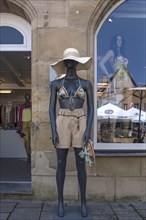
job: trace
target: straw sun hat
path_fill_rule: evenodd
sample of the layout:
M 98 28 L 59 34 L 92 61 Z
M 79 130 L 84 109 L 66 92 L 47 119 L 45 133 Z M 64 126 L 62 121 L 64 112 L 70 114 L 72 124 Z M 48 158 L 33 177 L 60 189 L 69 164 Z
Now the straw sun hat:
M 63 61 L 66 60 L 73 60 L 78 62 L 77 69 L 78 70 L 85 70 L 89 69 L 89 68 L 91 64 L 91 57 L 80 57 L 79 51 L 77 49 L 73 48 L 67 48 L 66 50 L 65 48 L 63 55 L 63 59 L 60 60 L 52 64 L 51 65 L 54 70 L 60 75 L 61 74 L 65 74 L 66 72 L 66 68 Z

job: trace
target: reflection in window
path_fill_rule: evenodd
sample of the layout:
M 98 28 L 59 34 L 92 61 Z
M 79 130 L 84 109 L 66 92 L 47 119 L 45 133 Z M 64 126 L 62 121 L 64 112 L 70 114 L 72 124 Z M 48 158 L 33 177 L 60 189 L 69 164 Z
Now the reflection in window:
M 146 119 L 146 113 L 145 109 L 146 99 L 146 61 L 145 57 L 146 45 L 146 0 L 127 0 L 119 6 L 108 16 L 96 36 L 96 43 L 97 55 L 96 59 L 97 67 L 97 143 L 146 143 L 146 131 L 145 127 Z M 142 87 L 141 91 L 133 90 L 128 90 L 131 88 L 137 88 Z
M 23 44 L 24 42 L 23 36 L 19 31 L 14 28 L 7 26 L 1 26 L 0 29 L 0 44 Z

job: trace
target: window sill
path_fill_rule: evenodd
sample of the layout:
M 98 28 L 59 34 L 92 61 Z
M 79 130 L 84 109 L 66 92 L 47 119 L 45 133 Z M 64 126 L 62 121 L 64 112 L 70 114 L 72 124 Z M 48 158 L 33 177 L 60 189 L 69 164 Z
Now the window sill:
M 100 150 L 95 150 L 95 157 L 146 157 L 146 150 L 136 151 L 132 150 L 134 151 L 128 150 L 121 151 L 109 150 L 102 150 L 104 151 Z

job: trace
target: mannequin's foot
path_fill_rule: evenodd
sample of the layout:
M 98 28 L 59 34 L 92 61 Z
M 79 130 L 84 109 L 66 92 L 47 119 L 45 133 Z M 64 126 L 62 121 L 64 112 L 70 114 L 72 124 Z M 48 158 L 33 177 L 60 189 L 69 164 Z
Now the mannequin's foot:
M 82 203 L 81 206 L 81 216 L 83 217 L 87 217 L 88 215 L 88 211 L 86 203 Z
M 59 217 L 64 217 L 65 213 L 64 209 L 64 205 L 63 202 L 58 202 L 58 206 L 57 213 Z

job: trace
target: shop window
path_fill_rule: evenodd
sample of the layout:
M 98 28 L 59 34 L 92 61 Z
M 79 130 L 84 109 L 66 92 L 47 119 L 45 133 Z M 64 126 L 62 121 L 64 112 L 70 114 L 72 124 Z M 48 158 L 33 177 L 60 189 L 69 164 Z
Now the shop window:
M 146 58 L 145 54 L 146 48 L 146 0 L 128 0 L 119 2 L 110 14 L 106 17 L 97 31 L 95 37 L 95 55 L 96 53 L 95 63 L 95 130 L 94 137 L 95 149 L 102 150 L 146 150 L 146 133 L 145 129 L 146 117 L 146 113 L 144 105 L 146 101 Z M 138 91 L 134 93 L 130 88 L 139 88 L 139 86 L 143 88 L 142 92 Z

